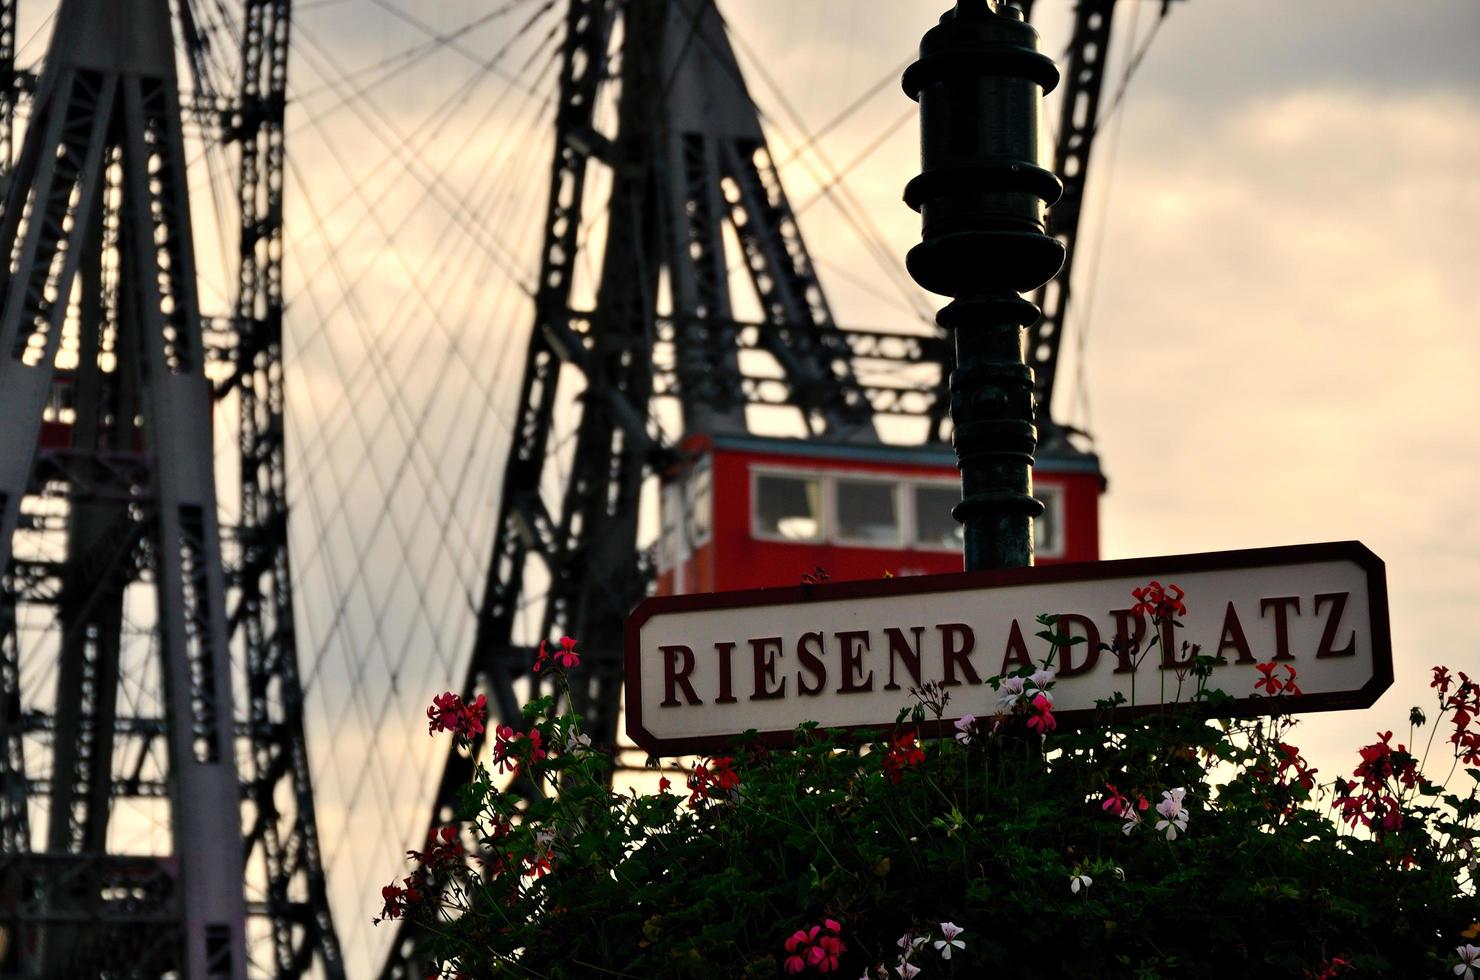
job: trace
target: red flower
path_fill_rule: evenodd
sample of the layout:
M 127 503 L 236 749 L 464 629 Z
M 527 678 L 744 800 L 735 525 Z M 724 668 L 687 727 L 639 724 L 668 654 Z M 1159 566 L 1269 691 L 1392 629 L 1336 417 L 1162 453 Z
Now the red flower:
M 903 770 L 923 763 L 925 759 L 924 749 L 917 744 L 917 737 L 913 730 L 893 735 L 891 746 L 885 753 L 881 762 L 882 769 L 890 782 L 896 784 L 901 781 Z
M 483 733 L 486 716 L 486 695 L 480 695 L 470 704 L 464 704 L 461 697 L 449 691 L 435 697 L 432 706 L 428 708 L 429 726 L 429 736 L 439 731 L 451 731 L 456 738 L 470 741 L 473 736 Z
M 672 784 L 670 780 L 666 777 L 660 777 L 659 784 L 659 789 L 660 793 L 666 793 L 670 789 Z
M 1278 746 L 1278 750 L 1282 757 L 1279 764 L 1279 771 L 1282 776 L 1288 770 L 1293 770 L 1294 779 L 1308 791 L 1313 790 L 1315 785 L 1315 776 L 1318 770 L 1309 767 L 1308 763 L 1303 757 L 1299 749 L 1292 745 L 1281 742 Z
M 1051 703 L 1045 695 L 1041 693 L 1032 698 L 1031 706 L 1035 713 L 1027 719 L 1027 725 L 1030 730 L 1040 734 L 1045 734 L 1056 729 L 1057 722 L 1051 711 Z
M 375 924 L 387 919 L 399 919 L 415 913 L 423 901 L 422 881 L 418 873 L 403 879 L 403 885 L 390 884 L 382 889 L 383 907 L 382 914 L 373 920 Z
M 1158 582 L 1153 580 L 1145 587 L 1132 590 L 1132 596 L 1136 599 L 1136 603 L 1132 608 L 1132 612 L 1137 615 L 1150 615 L 1154 621 L 1163 622 L 1172 620 L 1175 615 L 1187 615 L 1186 605 L 1181 601 L 1186 594 L 1179 587 L 1170 583 L 1164 587 Z
M 569 636 L 563 636 L 559 639 L 563 650 L 555 655 L 556 659 L 567 669 L 577 666 L 580 662 L 580 658 L 575 649 L 577 641 Z
M 531 729 L 527 734 L 517 732 L 509 725 L 501 725 L 496 730 L 493 757 L 500 772 L 520 773 L 525 764 L 532 765 L 546 759 L 547 753 L 542 747 L 542 735 L 538 729 Z
M 552 851 L 546 850 L 543 855 L 535 855 L 524 858 L 525 869 L 523 875 L 527 877 L 539 878 L 553 871 L 553 860 L 554 856 Z
M 1293 695 L 1300 695 L 1303 693 L 1296 683 L 1297 672 L 1295 668 L 1287 663 L 1282 666 L 1289 676 L 1284 683 L 1284 692 Z
M 798 929 L 785 940 L 784 947 L 789 956 L 784 960 L 783 966 L 787 973 L 800 974 L 810 967 L 816 968 L 820 973 L 828 973 L 839 968 L 841 956 L 848 947 L 839 937 L 842 925 L 834 919 L 825 919 L 823 925 L 814 925 L 807 929 Z M 824 928 L 831 934 L 823 933 Z
M 1272 662 L 1256 664 L 1256 668 L 1263 676 L 1255 681 L 1255 690 L 1264 689 L 1267 694 L 1271 696 L 1279 693 L 1285 686 L 1283 682 L 1273 676 L 1278 664 Z
M 1451 679 L 1449 671 L 1447 667 L 1439 666 L 1432 667 L 1433 679 L 1431 683 L 1431 688 L 1437 688 L 1441 696 L 1446 695 L 1451 684 Z
M 533 668 L 535 673 L 539 673 L 548 666 L 553 667 L 555 662 L 567 669 L 577 666 L 580 662 L 580 657 L 575 648 L 578 641 L 568 636 L 562 636 L 559 641 L 562 650 L 553 654 L 547 650 L 545 640 L 541 641 Z
M 839 969 L 841 954 L 846 950 L 846 946 L 837 936 L 822 936 L 809 955 L 810 962 L 821 972 L 826 973 Z
M 1334 980 L 1340 970 L 1350 969 L 1351 965 L 1348 961 L 1340 957 L 1333 957 L 1329 960 L 1323 961 L 1319 972 L 1313 973 L 1308 970 L 1302 972 L 1304 976 L 1313 980 Z
M 690 792 L 689 804 L 692 806 L 702 799 L 708 799 L 720 793 L 737 789 L 740 783 L 740 776 L 732 769 L 733 757 L 721 757 L 699 761 L 686 781 Z

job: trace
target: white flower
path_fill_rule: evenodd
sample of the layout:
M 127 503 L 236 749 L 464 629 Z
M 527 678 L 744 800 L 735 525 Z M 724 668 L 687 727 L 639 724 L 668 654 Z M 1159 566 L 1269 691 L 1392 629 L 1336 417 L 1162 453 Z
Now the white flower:
M 1456 948 L 1456 952 L 1462 961 L 1453 967 L 1454 974 L 1464 980 L 1474 980 L 1477 964 L 1480 964 L 1480 947 L 1468 944 Z
M 906 958 L 915 950 L 927 942 L 926 936 L 918 936 L 908 931 L 901 936 L 897 942 L 898 947 L 906 951 L 904 955 Z
M 1087 874 L 1079 874 L 1071 877 L 1070 882 L 1071 893 L 1078 894 L 1082 888 L 1087 890 L 1092 884 L 1092 878 Z
M 910 980 L 920 973 L 920 968 L 909 963 L 902 959 L 896 967 L 896 971 L 903 980 Z
M 957 938 L 965 930 L 951 922 L 940 922 L 938 924 L 944 939 L 934 941 L 934 946 L 944 960 L 952 959 L 953 949 L 965 950 L 965 942 Z
M 588 749 L 592 746 L 592 741 L 589 735 L 573 729 L 567 734 L 564 746 L 564 750 L 568 753 L 573 753 L 580 749 Z
M 963 745 L 969 745 L 972 740 L 972 728 L 976 721 L 975 716 L 969 714 L 963 716 L 955 722 L 955 727 L 957 731 L 955 739 Z
M 1057 670 L 1053 667 L 1045 667 L 1033 673 L 1027 680 L 1051 701 L 1053 696 L 1047 690 L 1047 686 L 1055 680 Z
M 1178 832 L 1185 832 L 1188 824 L 1189 814 L 1182 803 L 1187 791 L 1183 788 L 1177 788 L 1163 792 L 1164 799 L 1156 805 L 1156 810 L 1164 819 L 1157 821 L 1156 830 L 1165 832 L 1168 840 L 1175 840 Z
M 1025 678 L 1015 676 L 1003 679 L 999 691 L 999 710 L 1010 711 L 1024 694 Z
M 1122 828 L 1123 834 L 1129 836 L 1142 819 L 1139 814 L 1133 807 L 1126 809 L 1125 816 L 1126 818 Z

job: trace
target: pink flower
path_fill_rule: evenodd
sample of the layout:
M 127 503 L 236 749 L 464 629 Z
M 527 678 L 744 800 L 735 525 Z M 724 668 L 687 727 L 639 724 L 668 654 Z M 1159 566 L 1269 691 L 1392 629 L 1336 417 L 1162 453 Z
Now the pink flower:
M 798 929 L 785 940 L 784 947 L 789 956 L 782 962 L 786 973 L 797 974 L 814 967 L 821 973 L 831 972 L 839 968 L 841 956 L 848 948 L 838 936 L 842 925 L 835 919 L 825 919 L 823 925 L 814 925 L 807 929 Z M 831 934 L 823 934 L 824 927 Z
M 1164 799 L 1155 808 L 1164 819 L 1157 821 L 1156 830 L 1165 832 L 1167 840 L 1175 840 L 1179 831 L 1185 832 L 1188 822 L 1189 814 L 1183 804 L 1186 793 L 1185 788 L 1178 788 L 1163 792 Z
M 953 950 L 965 950 L 965 941 L 956 938 L 966 930 L 950 922 L 939 922 L 939 927 L 944 938 L 934 941 L 933 945 L 944 960 L 951 960 Z
M 545 640 L 541 640 L 533 670 L 537 673 L 541 672 L 548 665 L 553 666 L 552 661 L 558 662 L 560 666 L 568 669 L 579 665 L 580 657 L 575 648 L 578 641 L 568 636 L 562 636 L 559 641 L 562 650 L 553 654 L 547 649 Z
M 1456 948 L 1456 953 L 1460 958 L 1461 962 L 1453 967 L 1454 974 L 1464 980 L 1474 980 L 1477 968 L 1480 964 L 1480 947 L 1468 944 Z
M 839 968 L 841 955 L 846 950 L 846 946 L 837 936 L 823 936 L 813 948 L 813 963 L 821 973 L 831 972 Z
M 459 696 L 449 691 L 436 697 L 427 712 L 429 720 L 429 736 L 441 731 L 451 731 L 457 739 L 469 741 L 476 735 L 483 733 L 486 716 L 486 695 L 479 695 L 471 704 L 465 704 Z
M 1004 712 L 1011 711 L 1025 692 L 1026 678 L 1019 676 L 1011 676 L 1003 679 L 1000 686 L 999 711 Z
M 517 732 L 509 725 L 501 725 L 496 729 L 493 756 L 499 772 L 520 773 L 523 763 L 520 757 L 526 752 L 525 745 L 530 746 L 527 750 L 530 764 L 537 763 L 545 759 L 547 754 L 542 745 L 542 735 L 538 729 L 531 729 L 527 734 Z
M 1055 730 L 1057 724 L 1051 709 L 1051 704 L 1045 694 L 1039 693 L 1032 700 L 1031 705 L 1035 713 L 1027 721 L 1028 728 L 1036 733 L 1043 734 Z

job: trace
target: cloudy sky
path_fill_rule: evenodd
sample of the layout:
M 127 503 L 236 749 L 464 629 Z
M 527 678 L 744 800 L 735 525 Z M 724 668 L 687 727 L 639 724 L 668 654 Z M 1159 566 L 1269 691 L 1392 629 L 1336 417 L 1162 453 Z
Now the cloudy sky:
M 1296 740 L 1327 778 L 1352 768 L 1355 747 L 1381 729 L 1404 730 L 1409 704 L 1427 704 L 1427 667 L 1439 663 L 1480 668 L 1480 644 L 1464 630 L 1480 600 L 1480 389 L 1475 287 L 1480 219 L 1480 6 L 1470 0 L 1184 0 L 1158 25 L 1158 0 L 1121 0 L 1109 90 L 1121 87 L 1129 50 L 1147 50 L 1093 160 L 1056 414 L 1090 428 L 1111 484 L 1102 509 L 1104 556 L 1127 557 L 1342 539 L 1360 539 L 1387 561 L 1398 682 L 1372 710 L 1310 717 Z M 550 152 L 552 69 L 562 5 L 534 0 L 299 0 L 293 34 L 287 203 L 290 455 L 301 644 L 319 808 L 339 930 L 355 976 L 367 976 L 390 934 L 369 927 L 375 897 L 423 826 L 442 751 L 420 728 L 429 695 L 460 683 L 485 566 L 524 345 Z M 842 324 L 911 330 L 942 301 L 895 282 L 920 229 L 899 194 L 918 166 L 913 107 L 893 80 L 945 0 L 721 0 L 748 81 L 834 310 Z M 222 312 L 231 276 L 229 159 L 204 155 L 192 174 L 206 313 Z M 1066 43 L 1070 0 L 1038 0 L 1035 18 L 1053 55 Z M 23 63 L 38 57 L 47 25 L 22 4 Z M 216 34 L 223 80 L 231 75 L 228 32 Z M 597 242 L 605 223 L 596 208 L 583 234 Z M 577 290 L 589 288 L 597 265 L 584 258 Z M 884 244 L 883 255 L 852 230 L 859 223 Z M 222 408 L 222 444 L 230 444 L 230 405 Z

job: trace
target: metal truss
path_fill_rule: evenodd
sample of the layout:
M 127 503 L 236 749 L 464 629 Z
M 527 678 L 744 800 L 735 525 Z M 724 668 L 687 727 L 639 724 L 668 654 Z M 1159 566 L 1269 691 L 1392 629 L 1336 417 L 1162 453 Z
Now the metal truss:
M 319 855 L 296 658 L 286 533 L 282 367 L 282 187 L 289 4 L 284 0 L 245 0 L 240 93 L 198 95 L 199 106 L 240 149 L 241 263 L 238 308 L 228 322 L 203 321 L 199 312 L 170 6 L 165 0 L 63 0 L 44 71 L 35 79 L 13 72 L 14 1 L 0 5 L 0 164 L 7 163 L 14 94 L 34 88 L 24 148 L 9 178 L 0 241 L 13 273 L 0 288 L 0 829 L 0 918 L 11 938 L 0 957 L 0 976 L 162 976 L 245 978 L 250 965 L 275 977 L 344 976 Z M 231 536 L 238 559 L 226 569 L 217 517 L 211 432 L 213 397 L 235 396 L 240 415 L 241 519 Z M 113 854 L 117 803 L 158 799 L 169 815 L 164 857 Z M 158 615 L 144 634 L 132 624 L 127 597 L 142 588 L 156 594 Z M 40 655 L 55 658 L 54 691 L 39 693 L 24 664 Z M 233 698 L 232 649 L 241 652 L 246 685 Z M 204 374 L 207 362 L 230 373 L 214 390 Z M 39 798 L 46 826 L 29 823 Z M 205 330 L 228 350 L 207 349 Z
M 63 4 L 18 164 L 9 183 L 0 237 L 12 274 L 4 284 L 0 320 L 0 568 L 7 570 L 3 623 L 12 628 L 19 594 L 10 559 L 60 561 L 54 617 L 57 659 L 49 773 L 29 779 L 18 715 L 23 702 L 15 629 L 8 627 L 0 699 L 8 708 L 7 801 L 48 790 L 44 848 L 37 848 L 33 829 L 9 819 L 0 873 L 15 885 L 3 913 L 16 937 L 8 967 L 21 976 L 97 975 L 120 960 L 203 977 L 245 977 L 244 908 L 226 618 L 212 467 L 209 390 L 203 372 L 193 249 L 168 8 L 161 0 L 115 5 L 73 0 Z M 174 860 L 156 860 L 144 873 L 170 878 L 169 887 L 140 887 L 138 902 L 120 901 L 130 886 L 110 877 L 109 832 L 116 761 L 148 750 L 115 730 L 123 655 L 124 595 L 139 570 L 134 557 L 140 539 L 148 540 L 149 579 L 158 598 L 158 643 Z M 44 421 L 63 406 L 70 414 L 70 453 L 40 446 Z M 64 334 L 76 367 L 58 368 Z M 60 551 L 42 546 L 47 538 L 62 540 Z
M 927 419 L 929 441 L 944 437 L 949 399 L 945 388 L 954 357 L 945 338 L 837 328 L 818 281 L 713 0 L 569 0 L 552 169 L 535 315 L 474 647 L 463 694 L 487 693 L 498 719 L 519 719 L 518 684 L 532 684 L 529 642 L 565 633 L 581 638 L 585 660 L 573 680 L 572 703 L 597 741 L 615 742 L 621 677 L 620 638 L 624 616 L 649 588 L 650 566 L 636 546 L 637 501 L 642 480 L 677 458 L 648 416 L 654 398 L 676 399 L 688 432 L 745 431 L 747 405 L 786 406 L 799 411 L 809 433 L 832 440 L 873 441 L 875 416 L 898 415 Z M 597 160 L 614 171 L 603 264 L 594 310 L 570 309 L 570 280 L 589 164 Z M 557 509 L 541 492 L 551 455 L 558 382 L 564 368 L 576 372 L 586 389 L 572 410 L 578 415 L 572 467 Z M 1071 97 L 1098 101 L 1112 0 L 1082 0 L 1078 17 L 1106 34 L 1078 30 L 1070 57 Z M 739 245 L 764 319 L 745 324 L 734 319 L 724 244 L 727 223 Z M 448 755 L 428 830 L 453 820 L 458 788 L 469 780 L 481 745 Z M 414 924 L 404 919 L 381 975 L 385 980 L 420 976 L 425 969 Z M 1032 335 L 1031 351 L 1043 350 L 1039 411 L 1046 413 L 1067 293 L 1049 322 Z M 620 64 L 619 128 L 614 137 L 593 132 L 592 110 L 610 64 Z M 1076 154 L 1075 202 L 1080 198 L 1095 116 L 1084 126 L 1062 127 L 1060 155 Z M 543 600 L 537 636 L 515 637 L 516 613 Z M 741 370 L 742 352 L 770 354 L 776 369 L 764 378 Z M 620 19 L 620 36 L 643 38 L 609 63 L 607 49 Z M 1071 239 L 1077 232 L 1077 205 L 1055 231 Z M 1082 51 L 1095 40 L 1100 54 Z M 549 587 L 533 595 L 536 579 Z
M 867 393 L 854 377 L 848 340 L 835 326 L 712 0 L 571 0 L 567 9 L 555 144 L 538 290 L 515 431 L 503 482 L 499 516 L 465 693 L 487 692 L 500 719 L 520 717 L 516 683 L 530 681 L 529 637 L 515 637 L 515 614 L 531 601 L 529 567 L 538 565 L 542 583 L 539 636 L 574 635 L 583 638 L 584 667 L 573 680 L 572 708 L 583 715 L 592 737 L 610 744 L 616 739 L 621 680 L 620 635 L 625 616 L 646 591 L 650 571 L 635 545 L 642 480 L 675 458 L 648 412 L 655 393 L 678 397 L 689 431 L 744 431 L 747 399 L 737 355 L 744 342 L 771 355 L 780 371 L 775 400 L 799 411 L 810 432 L 838 439 L 873 441 L 873 415 Z M 571 311 L 570 289 L 588 166 L 595 160 L 611 169 L 613 185 L 595 310 Z M 556 389 L 563 369 L 576 371 L 585 389 L 576 406 L 574 462 L 556 507 L 540 493 L 552 452 Z M 766 320 L 751 331 L 734 322 L 724 250 L 725 224 L 737 238 Z M 593 131 L 593 107 L 609 68 L 608 46 L 620 17 L 622 36 L 644 38 L 621 53 L 617 133 L 611 137 Z M 473 754 L 450 753 L 434 802 L 431 826 L 451 821 L 459 788 L 471 776 Z M 381 976 L 396 978 L 422 975 L 414 926 L 404 922 Z M 669 370 L 654 368 L 655 345 L 665 344 Z M 674 313 L 660 321 L 658 309 L 665 298 Z
M 1063 182 L 1063 194 L 1049 211 L 1049 232 L 1066 247 L 1064 266 L 1055 277 L 1038 290 L 1033 300 L 1043 312 L 1039 320 L 1028 328 L 1026 359 L 1034 374 L 1038 420 L 1045 454 L 1070 449 L 1056 428 L 1050 412 L 1064 327 L 1071 296 L 1072 276 L 1088 167 L 1097 132 L 1104 75 L 1110 52 L 1111 29 L 1116 0 L 1078 0 L 1064 79 L 1053 170 Z
M 299 678 L 288 532 L 285 450 L 283 335 L 283 201 L 287 67 L 291 13 L 289 0 L 245 0 L 241 33 L 241 88 L 225 136 L 239 148 L 240 263 L 236 309 L 231 321 L 233 371 L 217 389 L 218 398 L 234 392 L 238 400 L 240 513 L 236 534 L 239 556 L 230 580 L 230 623 L 235 647 L 243 654 L 250 767 L 243 776 L 244 842 L 248 867 L 261 870 L 263 895 L 253 911 L 267 918 L 275 977 L 301 977 L 316 963 L 330 980 L 344 977 L 343 959 L 329 909 L 304 729 L 302 684 Z

